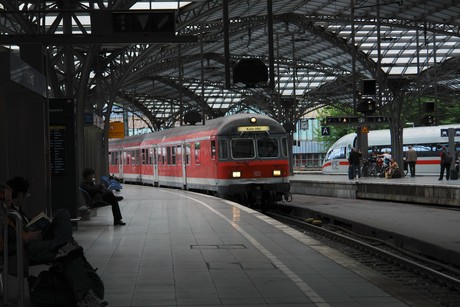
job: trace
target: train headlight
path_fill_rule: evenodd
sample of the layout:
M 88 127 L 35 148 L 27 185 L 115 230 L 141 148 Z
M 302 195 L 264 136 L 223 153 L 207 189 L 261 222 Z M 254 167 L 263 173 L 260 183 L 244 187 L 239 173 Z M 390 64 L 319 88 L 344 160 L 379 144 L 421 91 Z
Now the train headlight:
M 255 124 L 257 122 L 257 118 L 255 117 L 251 117 L 250 119 L 250 123 Z
M 241 176 L 241 172 L 239 171 L 233 171 L 232 174 L 232 178 L 240 178 Z
M 281 176 L 281 170 L 273 170 L 273 175 L 274 177 L 278 177 Z

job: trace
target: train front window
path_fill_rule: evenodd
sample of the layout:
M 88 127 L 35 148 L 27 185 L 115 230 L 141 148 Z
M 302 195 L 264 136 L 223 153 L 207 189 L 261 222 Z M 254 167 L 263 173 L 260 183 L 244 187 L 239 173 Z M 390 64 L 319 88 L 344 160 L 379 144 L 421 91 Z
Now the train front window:
M 345 159 L 346 157 L 346 152 L 345 147 L 338 147 L 340 148 L 335 148 L 329 151 L 326 156 L 326 160 L 341 159 Z
M 279 148 L 278 144 L 277 139 L 273 138 L 263 138 L 257 140 L 257 144 L 258 156 L 264 158 L 274 158 L 279 156 Z
M 255 156 L 254 142 L 253 139 L 245 139 L 239 138 L 237 139 L 232 139 L 231 144 L 232 157 L 235 159 L 241 159 L 254 158 Z
M 282 150 L 283 157 L 288 157 L 288 152 L 287 147 L 288 149 L 287 142 L 287 138 L 283 137 L 281 140 L 282 144 L 281 148 Z

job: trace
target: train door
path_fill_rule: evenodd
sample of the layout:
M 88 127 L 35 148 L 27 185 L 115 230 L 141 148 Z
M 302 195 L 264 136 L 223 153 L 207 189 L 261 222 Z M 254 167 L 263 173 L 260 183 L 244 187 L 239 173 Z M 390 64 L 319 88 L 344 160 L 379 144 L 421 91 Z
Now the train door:
M 182 183 L 183 189 L 187 189 L 187 178 L 186 174 L 189 154 L 187 156 L 187 144 L 184 142 L 183 141 L 181 145 L 182 149 L 181 151 L 181 155 L 182 165 L 181 163 L 182 171 Z
M 217 158 L 216 153 L 217 155 L 216 146 L 216 140 L 214 137 L 210 142 L 210 154 L 212 169 L 212 178 L 217 178 Z M 217 182 L 216 183 L 217 185 Z
M 154 146 L 153 149 L 153 170 L 154 186 L 158 186 L 159 179 L 158 170 L 158 150 L 157 146 Z
M 117 176 L 121 178 L 122 173 L 122 151 L 117 151 L 116 153 L 115 151 L 116 157 L 116 162 L 117 174 L 118 174 Z
M 123 166 L 125 162 L 125 154 L 126 154 L 124 150 L 122 149 L 119 153 L 119 164 L 118 162 L 119 170 L 119 178 L 123 178 L 124 177 L 123 170 Z

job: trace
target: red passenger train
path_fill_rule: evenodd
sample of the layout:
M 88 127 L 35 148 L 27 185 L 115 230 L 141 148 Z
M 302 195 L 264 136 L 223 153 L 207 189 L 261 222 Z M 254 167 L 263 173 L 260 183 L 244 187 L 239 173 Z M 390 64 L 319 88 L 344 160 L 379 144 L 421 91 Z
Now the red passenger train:
M 182 126 L 158 132 L 110 140 L 109 145 L 109 155 L 110 172 L 125 182 L 203 191 L 209 192 L 219 197 L 236 200 L 251 206 L 260 206 L 264 209 L 280 200 L 290 200 L 288 149 L 287 135 L 283 127 L 276 121 L 266 116 L 253 114 L 238 114 L 206 121 L 206 125 Z

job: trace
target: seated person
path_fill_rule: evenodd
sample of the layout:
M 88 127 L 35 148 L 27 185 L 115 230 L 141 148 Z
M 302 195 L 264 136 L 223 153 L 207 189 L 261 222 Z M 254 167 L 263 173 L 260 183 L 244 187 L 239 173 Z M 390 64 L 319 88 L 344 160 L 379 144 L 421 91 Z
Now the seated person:
M 25 213 L 22 207 L 28 197 L 29 182 L 24 178 L 20 177 L 16 177 L 8 180 L 7 185 L 11 190 L 12 200 L 7 203 L 8 208 L 19 213 L 22 218 L 22 237 L 26 256 L 25 263 L 44 264 L 53 264 L 58 262 L 63 264 L 65 275 L 71 286 L 78 307 L 83 306 L 106 306 L 108 303 L 97 297 L 92 288 L 90 280 L 85 269 L 82 257 L 83 253 L 83 248 L 74 240 L 69 210 L 64 209 L 60 209 L 56 211 L 53 217 L 52 222 L 45 230 L 31 231 L 25 227 L 30 219 Z M 16 250 L 16 228 L 15 221 L 8 218 L 8 244 L 9 250 L 13 255 Z
M 401 173 L 399 167 L 399 166 L 395 159 L 390 159 L 389 166 L 386 170 L 385 173 L 385 178 L 399 178 L 401 177 Z
M 111 205 L 114 222 L 115 226 L 119 225 L 122 226 L 127 224 L 122 221 L 122 216 L 119 205 L 118 200 L 122 200 L 122 197 L 118 197 L 114 195 L 112 191 L 108 190 L 101 184 L 95 184 L 95 171 L 91 168 L 85 168 L 82 173 L 82 180 L 80 186 L 80 188 L 86 191 L 92 198 L 95 202 L 95 207 L 98 207 L 107 205 Z

